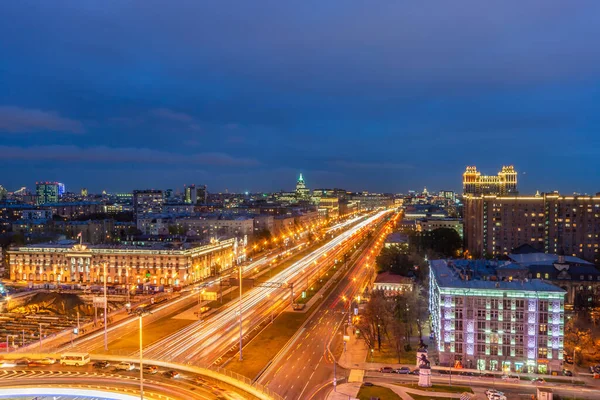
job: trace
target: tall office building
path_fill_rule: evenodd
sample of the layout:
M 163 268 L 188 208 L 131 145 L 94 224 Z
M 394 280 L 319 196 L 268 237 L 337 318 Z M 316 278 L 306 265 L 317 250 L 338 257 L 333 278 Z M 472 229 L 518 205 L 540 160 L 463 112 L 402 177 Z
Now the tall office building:
M 481 175 L 475 166 L 468 166 L 463 174 L 463 190 L 464 194 L 482 195 L 489 194 L 504 195 L 517 193 L 517 173 L 513 166 L 503 166 L 500 172 L 494 176 Z
M 498 280 L 494 265 L 486 260 L 432 260 L 430 264 L 430 294 L 429 305 L 434 335 L 439 352 L 440 366 L 453 366 L 483 370 L 550 374 L 554 372 L 562 373 L 564 325 L 564 299 L 566 291 L 540 279 Z
M 199 185 L 191 184 L 193 185 L 186 186 L 184 192 L 184 202 L 190 204 L 207 204 L 207 198 L 208 194 L 206 185 Z
M 49 203 L 54 203 L 58 202 L 60 197 L 64 194 L 65 190 L 64 184 L 57 182 L 36 182 L 36 191 L 37 199 L 36 201 L 38 205 Z
M 495 256 L 509 254 L 512 249 L 524 244 L 528 244 L 538 250 L 546 253 L 557 254 L 562 250 L 567 254 L 593 262 L 600 262 L 600 194 L 593 196 L 563 196 L 555 193 L 530 196 L 466 195 L 464 199 L 464 224 L 466 248 L 473 256 Z
M 133 206 L 135 215 L 141 214 L 156 213 L 161 213 L 164 203 L 164 198 L 162 190 L 133 190 Z
M 297 200 L 306 200 L 310 199 L 310 191 L 307 187 L 306 189 L 305 181 L 304 181 L 302 173 L 300 173 L 299 178 L 296 185 L 296 196 Z

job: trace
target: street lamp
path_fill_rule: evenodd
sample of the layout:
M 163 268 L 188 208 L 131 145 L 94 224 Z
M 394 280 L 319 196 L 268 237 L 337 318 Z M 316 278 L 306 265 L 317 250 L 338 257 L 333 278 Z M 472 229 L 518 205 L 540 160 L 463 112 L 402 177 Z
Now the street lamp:
M 239 330 L 240 334 L 239 341 L 239 350 L 240 354 L 239 359 L 241 362 L 243 359 L 242 349 L 243 345 L 243 338 L 242 315 L 242 267 L 238 265 L 239 273 Z
M 14 346 L 14 338 L 20 336 L 16 334 L 7 334 L 6 339 L 6 351 L 8 354 L 9 350 L 9 337 L 12 337 L 13 339 L 13 348 Z
M 107 326 L 107 261 L 103 261 L 103 272 L 104 294 L 104 350 L 107 351 L 108 349 Z
M 143 376 L 143 320 L 143 316 L 150 314 L 150 312 L 141 307 L 132 312 L 139 317 L 139 361 L 140 367 L 139 365 L 140 375 L 140 399 L 142 400 L 144 399 Z

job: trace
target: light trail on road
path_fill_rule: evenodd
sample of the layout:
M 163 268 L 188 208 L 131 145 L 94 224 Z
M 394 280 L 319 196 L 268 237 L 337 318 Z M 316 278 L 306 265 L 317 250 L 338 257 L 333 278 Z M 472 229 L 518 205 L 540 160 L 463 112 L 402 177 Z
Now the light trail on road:
M 212 364 L 231 347 L 235 345 L 239 333 L 238 328 L 239 319 L 238 302 L 233 300 L 223 311 L 206 321 L 199 321 L 155 343 L 147 348 L 143 353 L 149 358 L 192 363 Z M 324 267 L 321 262 L 332 259 L 332 253 L 344 248 L 351 239 L 358 239 L 358 234 L 392 211 L 380 211 L 332 239 L 318 249 L 303 258 L 273 277 L 274 287 L 257 287 L 246 292 L 243 296 L 242 308 L 244 331 L 251 329 L 253 325 L 269 315 L 270 308 L 277 306 L 277 302 L 284 301 L 291 295 L 288 285 L 292 284 L 296 287 L 303 282 L 306 277 L 317 272 Z

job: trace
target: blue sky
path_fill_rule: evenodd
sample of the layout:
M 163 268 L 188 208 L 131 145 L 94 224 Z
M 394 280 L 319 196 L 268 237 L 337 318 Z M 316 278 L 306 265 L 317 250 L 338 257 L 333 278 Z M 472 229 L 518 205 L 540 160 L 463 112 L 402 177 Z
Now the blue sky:
M 35 180 L 61 180 L 70 190 L 117 191 L 139 188 L 182 188 L 185 183 L 207 184 L 212 191 L 272 190 L 291 189 L 299 172 L 303 172 L 308 186 L 396 192 L 422 188 L 459 190 L 465 165 L 476 165 L 485 172 L 494 173 L 504 164 L 514 164 L 520 173 L 521 191 L 550 190 L 594 193 L 599 190 L 600 120 L 600 30 L 598 1 L 520 1 L 486 2 L 467 0 L 459 2 L 341 1 L 71 1 L 51 2 L 22 0 L 0 4 L 0 183 L 10 189 L 34 185 Z

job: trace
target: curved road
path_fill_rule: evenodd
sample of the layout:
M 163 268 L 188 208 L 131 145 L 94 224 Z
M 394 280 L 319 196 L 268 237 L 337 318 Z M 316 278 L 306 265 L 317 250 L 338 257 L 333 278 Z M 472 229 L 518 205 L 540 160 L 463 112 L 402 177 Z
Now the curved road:
M 0 388 L 28 387 L 32 388 L 47 387 L 78 387 L 84 389 L 93 389 L 117 393 L 139 396 L 139 370 L 114 372 L 110 368 L 105 370 L 94 370 L 90 367 L 71 368 L 56 366 L 4 369 L 0 371 Z M 229 392 L 218 386 L 203 380 L 196 381 L 196 377 L 182 373 L 175 379 L 170 379 L 163 376 L 163 370 L 153 375 L 145 374 L 144 381 L 144 395 L 149 399 L 173 400 L 186 399 L 206 400 L 219 398 L 234 399 L 243 399 L 244 397 L 234 392 Z

